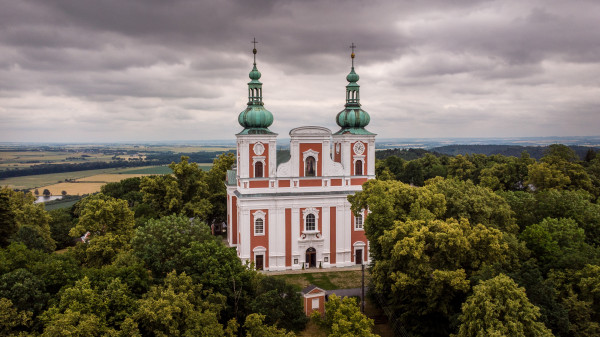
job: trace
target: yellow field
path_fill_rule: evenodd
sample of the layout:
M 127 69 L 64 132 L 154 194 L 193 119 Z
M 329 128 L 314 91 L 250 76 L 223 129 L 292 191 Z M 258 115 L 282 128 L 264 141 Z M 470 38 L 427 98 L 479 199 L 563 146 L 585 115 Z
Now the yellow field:
M 137 177 L 147 176 L 149 174 L 128 174 L 122 173 L 124 174 L 99 174 L 83 178 L 77 179 L 77 182 L 101 182 L 105 183 L 112 182 L 118 182 L 124 179 L 130 178 Z
M 136 177 L 148 176 L 148 174 L 98 174 L 92 176 L 81 178 L 73 182 L 63 182 L 42 187 L 38 189 L 40 193 L 45 189 L 48 189 L 52 195 L 59 195 L 65 190 L 69 195 L 81 195 L 99 192 L 102 186 L 111 182 L 118 182 L 124 179 Z
M 56 163 L 77 163 L 93 161 L 109 161 L 112 156 L 99 153 L 71 152 L 53 151 L 7 151 L 5 152 L 0 152 L 0 163 L 19 164 L 29 166 L 36 164 L 49 162 Z M 82 160 L 67 160 L 67 158 L 82 158 Z M 25 163 L 28 161 L 40 161 L 36 163 Z M 84 161 L 82 155 L 87 155 Z
M 87 182 L 85 183 L 60 183 L 43 187 L 38 189 L 40 193 L 45 189 L 48 189 L 52 195 L 61 195 L 62 191 L 66 191 L 70 195 L 79 195 L 88 194 L 92 193 L 99 192 L 101 187 L 107 183 L 103 182 Z

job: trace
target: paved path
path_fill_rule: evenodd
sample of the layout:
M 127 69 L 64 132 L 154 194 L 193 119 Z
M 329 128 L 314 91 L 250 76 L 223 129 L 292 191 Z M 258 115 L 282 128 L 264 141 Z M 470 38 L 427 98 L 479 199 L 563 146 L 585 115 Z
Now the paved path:
M 326 295 L 336 294 L 337 296 L 342 297 L 349 297 L 354 296 L 361 297 L 361 288 L 352 288 L 348 289 L 340 289 L 330 290 L 326 291 Z M 368 290 L 368 286 L 365 286 L 365 294 L 366 294 Z
M 271 271 L 262 271 L 263 274 L 270 275 L 298 274 L 313 273 L 329 272 L 350 271 L 357 270 L 361 270 L 361 265 L 352 265 L 354 266 L 345 267 L 325 268 L 319 269 L 321 268 L 314 268 L 295 270 Z

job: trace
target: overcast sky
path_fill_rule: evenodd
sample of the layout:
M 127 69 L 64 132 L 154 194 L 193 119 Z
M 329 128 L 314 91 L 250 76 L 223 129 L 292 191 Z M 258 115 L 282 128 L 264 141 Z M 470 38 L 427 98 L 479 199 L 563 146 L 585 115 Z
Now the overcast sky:
M 516 0 L 512 1 L 440 0 L 288 1 L 111 0 L 0 0 L 0 141 L 133 141 L 231 139 L 241 130 L 236 117 L 246 107 L 248 74 L 252 67 L 252 38 L 256 37 L 265 106 L 275 117 L 271 129 L 286 138 L 290 129 L 304 125 L 322 125 L 336 131 L 335 118 L 345 102 L 345 77 L 350 69 L 350 43 L 357 44 L 355 68 L 360 77 L 361 102 L 372 118 L 368 129 L 382 137 L 500 137 L 600 135 L 600 0 Z

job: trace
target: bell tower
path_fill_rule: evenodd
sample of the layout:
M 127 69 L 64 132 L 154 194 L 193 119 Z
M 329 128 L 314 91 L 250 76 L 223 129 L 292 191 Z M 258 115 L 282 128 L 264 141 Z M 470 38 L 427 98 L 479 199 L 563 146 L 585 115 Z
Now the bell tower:
M 358 85 L 359 76 L 354 69 L 354 63 L 355 55 L 354 50 L 356 47 L 353 42 L 350 48 L 352 49 L 351 58 L 351 70 L 346 78 L 349 83 L 346 87 L 346 99 L 345 108 L 336 115 L 336 123 L 342 128 L 333 135 L 333 145 L 334 161 L 341 163 L 344 168 L 344 175 L 367 179 L 375 178 L 375 135 L 364 128 L 370 123 L 370 117 L 368 113 L 361 108 L 360 99 L 360 85 Z
M 272 113 L 265 109 L 263 99 L 262 84 L 259 80 L 261 75 L 256 66 L 256 56 L 257 52 L 256 45 L 258 43 L 255 38 L 252 42 L 254 44 L 253 53 L 254 58 L 253 67 L 249 74 L 250 82 L 248 82 L 248 99 L 247 108 L 239 114 L 238 119 L 239 124 L 244 128 L 241 132 L 236 135 L 237 139 L 237 177 L 241 188 L 248 188 L 252 185 L 262 186 L 267 187 L 269 177 L 274 177 L 276 170 L 276 140 L 277 134 L 267 129 L 273 122 L 273 117 Z

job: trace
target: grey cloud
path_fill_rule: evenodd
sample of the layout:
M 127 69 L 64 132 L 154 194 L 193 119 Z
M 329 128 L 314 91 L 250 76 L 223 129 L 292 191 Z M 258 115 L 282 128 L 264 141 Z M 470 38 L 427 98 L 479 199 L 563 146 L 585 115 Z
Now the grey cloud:
M 42 134 L 49 140 L 75 140 L 87 133 L 64 133 L 65 115 L 71 126 L 90 130 L 90 140 L 231 138 L 238 129 L 236 115 L 245 108 L 247 77 L 252 60 L 250 39 L 259 40 L 257 62 L 263 76 L 266 106 L 276 115 L 273 129 L 285 136 L 289 129 L 303 124 L 319 124 L 335 129 L 334 115 L 343 107 L 345 78 L 350 66 L 349 43 L 357 43 L 356 71 L 360 74 L 364 108 L 372 115 L 370 130 L 382 136 L 422 137 L 445 136 L 559 135 L 596 132 L 590 125 L 600 125 L 596 95 L 600 86 L 600 37 L 597 33 L 600 5 L 595 1 L 528 0 L 484 1 L 396 1 L 390 0 L 270 1 L 108 0 L 0 0 L 0 130 L 4 140 L 24 140 Z

